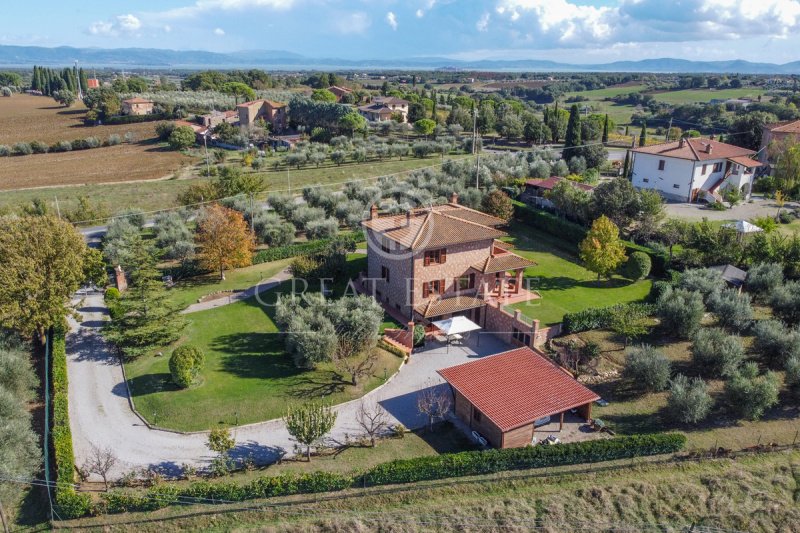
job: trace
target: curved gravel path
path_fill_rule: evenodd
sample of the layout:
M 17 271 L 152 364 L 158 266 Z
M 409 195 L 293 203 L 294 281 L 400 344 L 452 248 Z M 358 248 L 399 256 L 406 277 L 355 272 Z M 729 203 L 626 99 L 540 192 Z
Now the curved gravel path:
M 182 463 L 198 466 L 208 465 L 213 456 L 205 446 L 207 436 L 205 432 L 186 434 L 151 429 L 130 409 L 128 388 L 119 361 L 112 348 L 101 336 L 100 330 L 109 315 L 101 293 L 92 293 L 76 298 L 75 303 L 83 299 L 79 321 L 70 318 L 71 330 L 67 337 L 67 365 L 69 381 L 69 410 L 77 465 L 82 465 L 94 446 L 112 449 L 120 461 L 110 476 L 115 479 L 134 468 L 159 467 L 168 472 L 176 472 Z M 416 402 L 418 391 L 433 383 L 443 386 L 436 370 L 471 360 L 475 357 L 496 353 L 508 348 L 489 334 L 480 339 L 480 346 L 437 348 L 413 355 L 411 361 L 383 386 L 366 395 L 363 401 L 380 403 L 386 410 L 392 423 L 401 423 L 410 428 L 422 427 L 426 421 L 417 411 Z M 241 459 L 251 455 L 259 463 L 273 462 L 280 457 L 293 455 L 294 444 L 280 419 L 233 428 L 237 444 L 232 455 Z M 362 433 L 355 419 L 361 399 L 335 406 L 339 418 L 329 438 L 343 442 L 346 433 L 352 435 Z

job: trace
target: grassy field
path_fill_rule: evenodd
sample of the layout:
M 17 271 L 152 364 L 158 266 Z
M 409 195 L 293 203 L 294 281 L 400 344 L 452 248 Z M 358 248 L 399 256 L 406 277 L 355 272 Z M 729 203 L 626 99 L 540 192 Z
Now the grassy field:
M 248 267 L 227 271 L 225 280 L 220 282 L 218 273 L 207 274 L 184 279 L 179 281 L 169 290 L 170 302 L 177 307 L 182 309 L 195 302 L 201 297 L 219 291 L 245 289 L 273 276 L 288 266 L 291 260 L 287 259 L 279 261 L 255 265 Z
M 534 261 L 538 264 L 525 270 L 525 277 L 530 279 L 530 289 L 540 292 L 542 299 L 515 304 L 509 307 L 519 309 L 526 315 L 539 320 L 543 326 L 561 322 L 564 314 L 592 307 L 601 307 L 626 302 L 641 300 L 649 293 L 651 282 L 646 280 L 633 283 L 618 276 L 609 281 L 597 281 L 597 276 L 580 265 L 574 252 L 564 248 L 563 242 L 530 226 L 518 225 L 510 231 L 511 237 L 507 239 L 516 246 L 515 253 Z
M 607 87 L 600 89 L 585 91 L 570 92 L 565 94 L 566 97 L 577 96 L 582 96 L 592 100 L 600 100 L 617 96 L 641 91 L 647 89 L 647 86 L 642 84 L 638 84 L 636 85 L 622 85 Z
M 435 531 L 527 531 L 534 528 L 548 533 L 580 531 L 658 531 L 669 533 L 707 528 L 717 530 L 761 532 L 793 532 L 800 521 L 797 493 L 800 452 L 788 451 L 725 459 L 665 464 L 629 464 L 612 471 L 556 475 L 539 472 L 544 477 L 513 479 L 505 475 L 487 476 L 432 486 L 422 484 L 398 487 L 401 492 L 352 491 L 349 497 L 329 500 L 305 497 L 279 500 L 290 504 L 277 507 L 261 507 L 255 502 L 226 506 L 178 506 L 151 513 L 135 513 L 82 520 L 76 524 L 85 529 L 160 533 L 190 530 L 216 531 L 247 530 L 294 532 L 317 531 L 401 531 L 409 533 Z
M 765 90 L 757 88 L 750 87 L 748 88 L 713 90 L 705 89 L 692 89 L 652 93 L 656 100 L 671 104 L 703 103 L 708 102 L 714 99 L 731 99 L 747 97 L 755 98 L 764 94 Z
M 87 196 L 94 202 L 106 206 L 112 214 L 130 207 L 136 207 L 148 211 L 169 208 L 177 205 L 177 196 L 194 183 L 206 180 L 206 178 L 193 177 L 189 179 L 172 179 L 134 183 L 95 184 L 39 189 L 3 191 L 0 195 L 0 209 L 15 209 L 28 204 L 35 198 L 45 199 L 54 211 L 56 197 L 62 210 L 74 209 L 80 197 Z M 266 198 L 270 191 L 287 189 L 289 178 L 291 182 L 292 191 L 299 192 L 304 185 L 325 184 L 337 187 L 350 180 L 363 180 L 440 164 L 440 157 L 430 157 L 423 159 L 412 158 L 401 160 L 389 160 L 359 164 L 349 164 L 331 168 L 306 168 L 299 171 L 291 168 L 288 180 L 286 170 L 261 173 L 268 187 L 262 198 Z M 5 164 L 18 165 L 18 172 L 34 162 L 34 158 L 56 156 L 60 154 L 49 154 L 15 158 L 0 158 L 0 170 Z M 97 149 L 84 152 L 71 152 L 70 155 L 91 157 L 119 147 Z M 26 171 L 16 176 L 15 180 L 33 179 Z M 88 179 L 81 182 L 80 172 L 75 183 L 89 183 Z M 164 152 L 179 157 L 186 157 L 174 152 Z M 55 172 L 51 167 L 46 172 Z M 0 177 L 0 190 L 3 182 Z M 144 159 L 137 156 L 136 161 Z M 456 158 L 465 156 L 451 156 Z

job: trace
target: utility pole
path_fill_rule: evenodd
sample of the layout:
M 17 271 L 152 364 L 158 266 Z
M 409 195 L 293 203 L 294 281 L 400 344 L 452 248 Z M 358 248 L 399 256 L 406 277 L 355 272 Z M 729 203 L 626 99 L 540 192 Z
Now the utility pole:
M 250 217 L 251 235 L 254 241 L 255 241 L 254 221 L 254 217 L 255 213 L 254 214 L 253 199 L 253 194 L 251 191 L 250 196 Z
M 6 520 L 4 509 L 2 505 L 2 502 L 0 502 L 0 520 L 2 523 L 4 533 L 9 533 L 9 529 Z
M 203 135 L 204 143 L 206 160 L 207 172 L 207 176 L 210 177 L 210 168 L 209 155 L 207 147 L 207 140 L 208 132 L 207 132 Z
M 57 211 L 58 218 L 61 218 L 61 214 L 59 204 L 57 197 L 57 196 L 54 195 L 56 209 Z
M 479 189 L 479 163 L 480 157 L 479 153 L 477 139 L 478 141 L 477 118 L 477 105 L 473 105 L 473 134 L 472 151 L 476 158 L 476 164 L 475 177 L 476 189 Z
M 670 117 L 669 125 L 667 129 L 667 130 L 665 139 L 668 143 L 670 139 L 670 135 L 672 124 L 672 117 Z

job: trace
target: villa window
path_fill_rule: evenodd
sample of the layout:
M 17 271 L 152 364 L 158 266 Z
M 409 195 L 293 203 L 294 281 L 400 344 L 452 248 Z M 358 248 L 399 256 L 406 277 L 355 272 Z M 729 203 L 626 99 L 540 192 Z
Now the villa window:
M 422 286 L 423 290 L 423 298 L 429 297 L 430 295 L 443 294 L 445 285 L 444 280 L 433 280 L 435 281 L 424 282 Z
M 473 407 L 473 418 L 476 422 L 480 423 L 482 419 L 482 417 L 481 412 L 477 409 Z
M 446 263 L 446 248 L 441 248 L 443 249 L 428 250 L 424 252 L 424 266 L 428 266 L 432 264 L 442 264 Z
M 717 173 L 717 172 L 721 172 L 723 168 L 723 163 L 721 162 L 719 162 L 714 164 L 712 172 Z
M 708 165 L 707 164 L 703 164 L 702 166 L 702 170 L 701 174 L 704 175 L 707 173 L 707 169 Z
M 383 237 L 381 241 L 381 250 L 384 252 L 389 253 L 391 250 L 390 245 L 391 243 L 389 239 L 385 237 Z
M 467 276 L 462 276 L 455 278 L 455 285 L 459 291 L 471 289 L 475 288 L 475 275 L 476 274 L 472 273 Z
M 512 338 L 517 341 L 526 346 L 530 345 L 531 338 L 529 333 L 524 332 L 520 330 L 515 327 L 512 327 Z
M 665 160 L 661 159 L 663 160 L 659 160 L 658 169 L 659 170 L 664 170 L 665 168 Z
M 680 185 L 678 184 L 673 184 L 673 188 L 675 189 L 679 189 L 680 187 Z
M 386 267 L 385 266 L 381 266 L 381 276 L 387 283 L 390 282 L 390 270 Z

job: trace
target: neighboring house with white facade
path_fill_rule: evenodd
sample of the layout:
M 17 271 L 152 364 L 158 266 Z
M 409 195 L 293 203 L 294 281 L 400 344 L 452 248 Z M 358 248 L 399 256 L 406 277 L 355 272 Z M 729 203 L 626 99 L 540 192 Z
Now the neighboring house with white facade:
M 741 192 L 743 198 L 749 199 L 753 183 L 755 170 L 763 164 L 753 158 L 756 151 L 704 138 L 692 138 L 632 149 L 631 178 L 633 186 L 642 189 L 653 189 L 659 191 L 665 199 L 678 202 L 722 201 L 723 191 L 736 186 Z

